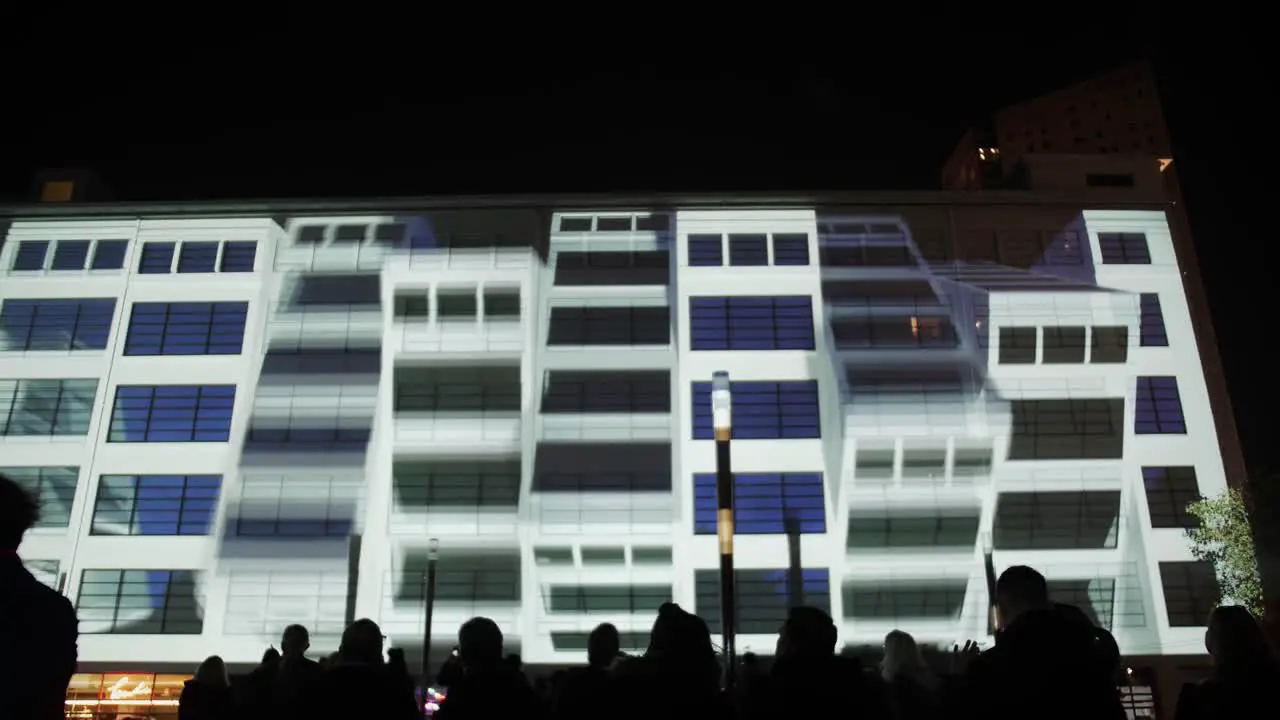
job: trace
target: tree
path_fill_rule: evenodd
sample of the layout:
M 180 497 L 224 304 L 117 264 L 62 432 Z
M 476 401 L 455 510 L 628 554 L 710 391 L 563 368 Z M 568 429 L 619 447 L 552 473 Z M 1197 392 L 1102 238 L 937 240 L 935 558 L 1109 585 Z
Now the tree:
M 1246 607 L 1257 616 L 1261 617 L 1264 605 L 1262 578 L 1258 566 L 1254 540 L 1245 499 L 1239 490 L 1230 488 L 1216 497 L 1202 499 L 1187 505 L 1187 512 L 1200 520 L 1199 526 L 1186 530 L 1195 557 L 1214 566 L 1224 599 Z

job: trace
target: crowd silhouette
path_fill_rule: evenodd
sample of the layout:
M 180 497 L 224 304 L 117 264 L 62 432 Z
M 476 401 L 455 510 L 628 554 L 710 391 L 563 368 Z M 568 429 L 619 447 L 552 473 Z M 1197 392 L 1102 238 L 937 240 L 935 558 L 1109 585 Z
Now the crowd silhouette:
M 1119 689 L 1125 668 L 1114 638 L 1077 607 L 1052 603 L 1044 576 L 1028 566 L 1014 566 L 1001 573 L 995 587 L 996 643 L 981 653 L 972 642 L 954 650 L 947 668 L 930 667 L 912 635 L 899 629 L 887 634 L 878 669 L 837 653 L 837 626 L 826 612 L 806 605 L 791 608 L 779 631 L 772 659 L 746 654 L 736 666 L 734 687 L 725 689 L 726 669 L 705 621 L 670 602 L 658 609 L 645 652 L 631 657 L 621 653 L 618 628 L 604 623 L 590 633 L 586 666 L 530 680 L 518 655 L 505 654 L 503 633 L 492 619 L 477 616 L 460 626 L 456 651 L 439 670 L 437 681 L 448 693 L 433 715 L 440 720 L 647 718 L 685 719 L 862 718 L 869 720 L 1058 718 L 1107 720 L 1127 717 Z M 310 634 L 301 624 L 284 627 L 279 650 L 267 649 L 259 665 L 233 689 L 223 658 L 212 656 L 201 662 L 180 695 L 179 720 L 407 720 L 424 716 L 403 651 L 384 648 L 386 639 L 376 622 L 360 618 L 344 630 L 338 652 L 316 661 L 309 658 Z M 77 620 L 70 601 L 32 577 L 16 554 L 23 535 L 39 518 L 36 501 L 14 483 L 0 475 L 0 718 L 7 720 L 63 719 L 67 687 L 76 668 Z M 1207 679 L 1183 688 L 1174 713 L 1175 720 L 1204 720 L 1275 716 L 1280 669 L 1256 619 L 1242 607 L 1222 606 L 1211 613 L 1205 638 L 1212 669 Z

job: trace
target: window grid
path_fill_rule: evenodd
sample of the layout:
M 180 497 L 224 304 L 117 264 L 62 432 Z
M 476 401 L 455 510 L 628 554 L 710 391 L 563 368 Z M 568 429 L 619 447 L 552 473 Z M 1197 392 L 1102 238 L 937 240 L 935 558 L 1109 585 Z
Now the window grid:
M 1138 378 L 1135 411 L 1135 434 L 1185 434 L 1187 430 L 1176 379 L 1172 376 L 1144 376 Z
M 397 370 L 394 404 L 395 412 L 518 412 L 521 408 L 522 397 L 519 367 L 451 367 L 433 369 L 421 372 Z
M 225 442 L 229 440 L 236 389 L 234 385 L 185 385 L 125 386 L 117 386 L 107 442 Z
M 464 604 L 519 604 L 522 597 L 520 555 L 451 555 L 442 552 L 438 562 L 434 601 L 445 605 Z M 427 560 L 425 554 L 406 555 L 404 567 L 400 570 L 397 600 L 402 603 L 423 603 L 425 599 L 425 583 Z
M 166 303 L 134 302 L 124 350 L 125 355 L 236 355 L 241 354 L 247 318 L 248 302 Z
M 244 477 L 233 529 L 236 537 L 273 538 L 291 538 L 295 539 L 347 537 L 351 533 L 355 509 L 360 501 L 360 481 L 344 476 L 299 476 L 295 475 L 273 476 L 256 474 Z
M 847 545 L 849 549 L 942 548 L 973 548 L 976 543 L 981 517 L 976 513 L 939 514 L 907 516 L 854 516 L 849 518 L 849 524 Z
M 257 245 L 257 241 L 228 241 L 223 243 L 221 261 L 219 271 L 225 273 L 250 273 L 254 271 Z
M 768 266 L 769 262 L 768 241 L 768 236 L 764 234 L 730 234 L 728 238 L 730 266 Z
M 148 242 L 143 244 L 139 259 L 138 274 L 167 274 L 171 272 L 177 243 L 171 242 Z
M 736 473 L 734 477 L 734 531 L 741 535 L 786 534 L 794 523 L 794 531 L 803 534 L 822 534 L 826 532 L 826 519 L 822 473 Z M 715 473 L 698 473 L 693 476 L 694 506 L 694 532 L 699 535 L 716 534 L 718 525 L 717 517 L 718 507 Z
M 180 247 L 176 273 L 186 274 L 201 273 L 213 273 L 216 269 L 219 246 L 219 242 L 183 242 Z
M 1152 262 L 1146 237 L 1141 233 L 1099 233 L 1098 237 L 1103 264 L 1135 264 L 1148 265 Z
M 116 303 L 115 298 L 89 299 L 13 299 L 5 299 L 0 309 L 0 351 L 62 351 L 107 349 Z
M 1019 400 L 1013 401 L 1009 460 L 1019 460 L 1118 459 L 1123 456 L 1124 442 L 1124 403 L 1123 399 Z
M 793 588 L 793 579 L 787 569 L 763 569 L 739 570 L 735 572 L 735 593 L 738 617 L 737 633 L 747 635 L 775 635 L 786 619 L 790 606 L 805 605 L 829 612 L 831 603 L 829 573 L 827 569 L 798 568 L 797 587 Z M 695 570 L 695 607 L 697 614 L 706 621 L 713 635 L 722 633 L 719 573 L 715 570 Z M 804 597 L 791 597 L 793 590 L 798 590 Z
M 40 509 L 40 517 L 35 526 L 37 528 L 68 528 L 77 487 L 80 468 L 76 466 L 25 466 L 0 468 L 0 473 L 14 481 L 20 487 L 37 498 Z
M 88 569 L 83 571 L 76 604 L 82 633 L 99 634 L 151 634 L 198 635 L 204 630 L 195 598 L 196 586 L 193 572 L 185 570 L 116 570 Z M 107 628 L 95 631 L 84 629 L 102 623 Z M 131 616 L 144 613 L 146 617 L 136 618 Z
M 1120 508 L 1120 493 L 1116 491 L 1090 491 L 1086 492 L 1011 492 L 998 494 L 993 531 L 993 548 L 1001 550 L 1041 550 L 1108 549 L 1116 547 Z
M 0 436 L 17 437 L 48 436 L 86 436 L 88 431 L 98 384 L 97 379 L 39 380 L 0 380 Z
M 545 414 L 582 413 L 669 413 L 671 409 L 671 391 L 670 372 L 665 371 L 549 371 L 541 402 L 541 412 Z
M 91 535 L 104 535 L 201 536 L 210 534 L 218 503 L 221 483 L 221 475 L 102 475 L 99 480 L 92 522 Z
M 761 439 L 815 439 L 821 437 L 820 411 L 817 380 L 780 382 L 732 382 L 731 389 L 733 397 L 732 410 L 733 438 L 742 440 Z M 695 382 L 692 386 L 693 440 L 714 439 L 710 396 L 711 382 Z
M 1129 330 L 1127 326 L 1094 326 L 1091 332 L 1091 341 L 1090 364 L 1121 364 L 1127 361 Z
M 1195 528 L 1200 526 L 1198 518 L 1187 511 L 1187 506 L 1200 499 L 1197 477 L 1193 466 L 1175 466 L 1171 467 L 1143 467 L 1142 471 L 1146 498 L 1150 516 L 1151 528 Z
M 552 631 L 550 635 L 553 649 L 558 652 L 584 652 L 588 650 L 590 632 L 566 632 Z M 650 641 L 650 636 L 648 632 L 619 632 L 619 650 L 629 654 L 642 654 L 648 648 Z
M 666 250 L 649 250 L 651 251 L 573 252 L 560 251 L 556 255 L 556 267 L 554 284 L 560 286 L 664 286 L 670 283 L 670 256 Z
M 736 297 L 690 297 L 690 328 L 691 350 L 698 351 L 743 350 L 812 350 L 815 346 L 812 300 L 809 296 Z
M 50 268 L 54 271 L 81 271 L 85 269 L 89 258 L 90 240 L 62 240 L 55 244 L 53 259 Z
M 90 270 L 114 270 L 123 269 L 128 248 L 129 240 L 98 240 L 95 245 L 93 256 L 90 266 Z
M 1212 563 L 1201 561 L 1159 563 L 1162 588 L 1170 627 L 1204 627 L 1212 611 L 1221 600 L 1221 592 Z
M 867 315 L 862 317 L 837 317 L 830 322 L 831 334 L 838 349 L 874 348 L 956 348 L 958 341 L 954 327 L 949 318 L 934 316 Z
M 1082 610 L 1099 626 L 1109 630 L 1113 627 L 1116 580 L 1108 578 L 1099 578 L 1090 580 L 1048 580 L 1049 597 L 1055 602 L 1074 606 Z
M 18 244 L 17 252 L 16 250 L 12 267 L 12 271 L 40 271 L 44 269 L 50 245 L 50 241 L 23 241 Z
M 397 462 L 393 470 L 397 502 L 400 510 L 420 510 L 468 508 L 515 508 L 519 501 L 521 467 L 519 462 Z
M 1043 339 L 1042 362 L 1046 364 L 1084 364 L 1086 347 L 1086 335 L 1087 331 L 1085 327 L 1072 327 L 1050 326 L 1043 329 Z
M 655 614 L 659 607 L 673 598 L 672 587 L 668 585 L 554 585 L 550 587 L 544 601 L 548 614 Z
M 547 346 L 623 346 L 670 345 L 670 308 L 666 306 L 653 307 L 552 307 L 548 331 Z
M 810 263 L 809 236 L 805 234 L 782 233 L 772 235 L 774 266 L 808 266 Z
M 262 637 L 275 637 L 286 624 L 297 622 L 306 626 L 313 636 L 340 636 L 344 628 L 348 589 L 348 575 L 344 572 L 269 571 L 265 572 L 233 571 L 229 578 L 224 633 L 233 636 L 254 635 Z
M 999 327 L 999 364 L 1035 364 L 1037 355 L 1038 329 L 1034 327 Z
M 483 296 L 484 317 L 492 319 L 518 319 L 521 315 L 521 298 L 518 289 L 484 289 Z
M 852 585 L 844 587 L 844 614 L 846 618 L 858 618 L 870 620 L 891 621 L 927 619 L 959 618 L 963 610 L 967 589 L 965 581 L 884 581 L 875 587 Z
M 723 241 L 723 236 L 719 234 L 690 234 L 687 239 L 688 261 L 689 266 L 701 267 L 724 266 Z
M 1169 342 L 1158 293 L 1142 293 L 1140 297 L 1140 347 L 1169 347 Z

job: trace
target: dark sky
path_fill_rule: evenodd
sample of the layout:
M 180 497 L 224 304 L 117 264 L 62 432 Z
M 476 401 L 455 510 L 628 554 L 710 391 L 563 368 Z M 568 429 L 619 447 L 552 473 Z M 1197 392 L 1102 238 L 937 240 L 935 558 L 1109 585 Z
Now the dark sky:
M 108 10 L 22 9 L 8 19 L 0 47 L 7 105 L 0 145 L 0 198 L 26 195 L 35 167 L 91 166 L 123 200 L 543 191 L 873 189 L 935 187 L 940 163 L 966 126 L 997 108 L 1144 55 L 1155 59 L 1247 454 L 1257 466 L 1280 466 L 1280 454 L 1270 450 L 1270 339 L 1257 331 L 1258 319 L 1274 309 L 1265 251 L 1242 257 L 1241 250 L 1265 245 L 1254 177 L 1263 171 L 1250 138 L 1262 135 L 1270 110 L 1263 46 L 1239 31 L 1250 23 L 1233 2 L 1156 8 L 1154 3 L 1080 3 L 1045 9 L 1027 5 L 964 6 L 839 4 L 800 16 L 775 5 L 736 5 L 718 15 L 690 6 L 593 5 L 562 17 L 515 15 L 523 10 L 491 5 L 468 11 L 446 6 L 359 4 L 303 5 L 245 15 L 230 6 L 195 4 L 124 16 Z

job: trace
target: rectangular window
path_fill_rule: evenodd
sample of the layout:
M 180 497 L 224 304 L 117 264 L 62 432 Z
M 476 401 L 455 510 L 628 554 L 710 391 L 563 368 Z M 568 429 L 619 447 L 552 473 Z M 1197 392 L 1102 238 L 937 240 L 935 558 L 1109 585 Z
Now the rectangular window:
M 466 604 L 519 604 L 522 598 L 521 585 L 521 559 L 518 551 L 491 550 L 486 552 L 454 553 L 442 552 L 439 557 L 435 598 L 436 602 Z M 429 559 L 424 551 L 405 552 L 396 601 L 422 603 L 425 598 L 424 578 Z
M 57 271 L 81 271 L 86 268 L 91 244 L 90 240 L 64 240 L 56 242 L 51 269 Z
M 980 524 L 980 510 L 956 508 L 922 512 L 918 514 L 901 514 L 865 516 L 853 516 L 849 518 L 847 547 L 851 550 L 869 550 L 882 551 L 886 549 L 915 548 L 960 548 L 971 549 L 975 546 Z
M 648 251 L 588 252 L 558 252 L 556 256 L 556 267 L 554 284 L 560 286 L 664 286 L 670 283 L 670 259 L 667 250 Z
M 1090 362 L 1094 364 L 1124 364 L 1127 360 L 1127 353 L 1129 329 L 1125 326 L 1115 326 L 1111 327 L 1092 327 L 1092 334 Z
M 91 270 L 114 270 L 123 268 L 129 241 L 125 240 L 99 240 L 96 244 L 90 267 Z
M 786 569 L 761 569 L 739 570 L 735 572 L 735 592 L 738 621 L 737 632 L 743 635 L 775 635 L 786 619 L 790 608 L 801 605 L 814 607 L 829 613 L 831 604 L 829 574 L 827 569 L 798 568 L 793 571 Z M 718 570 L 695 570 L 695 612 L 706 621 L 712 634 L 717 635 L 722 632 L 720 612 L 720 586 Z
M 967 590 L 965 580 L 938 579 L 934 580 L 904 580 L 848 585 L 843 589 L 844 613 L 845 618 L 896 622 L 920 620 L 959 619 L 964 606 Z
M 548 371 L 541 404 L 541 413 L 669 413 L 671 409 L 671 389 L 670 374 L 668 370 L 650 371 Z
M 1142 467 L 1145 492 L 1150 516 L 1151 528 L 1199 528 L 1199 519 L 1187 511 L 1188 505 L 1200 499 L 1197 476 L 1193 466 L 1175 466 L 1171 467 Z
M 1186 425 L 1176 378 L 1171 376 L 1138 377 L 1135 410 L 1135 434 L 1186 434 Z
M 220 271 L 226 273 L 250 273 L 254 271 L 257 245 L 256 241 L 227 241 L 223 245 Z
M 1158 293 L 1142 293 L 1140 297 L 1140 347 L 1169 347 L 1169 342 L 1165 325 Z
M 654 614 L 661 605 L 672 600 L 672 589 L 670 585 L 602 585 L 580 586 L 553 585 L 549 588 L 550 594 L 546 599 L 547 613 L 554 614 Z
M 28 466 L 0 468 L 0 473 L 9 478 L 37 498 L 40 510 L 40 517 L 35 526 L 37 528 L 68 528 L 78 480 L 80 467 L 72 466 Z
M 549 324 L 547 346 L 625 346 L 670 345 L 670 307 L 655 307 L 552 307 Z
M 91 531 L 92 535 L 155 535 L 162 536 L 209 535 L 218 503 L 221 475 L 103 475 L 99 479 Z
M 1160 562 L 1159 567 L 1163 594 L 1170 627 L 1204 627 L 1207 623 L 1209 615 L 1221 600 L 1221 592 L 1213 565 L 1204 561 Z
M 730 234 L 728 238 L 729 250 L 729 265 L 734 266 L 768 266 L 768 237 L 763 234 Z
M 719 234 L 690 234 L 687 239 L 688 261 L 689 266 L 720 266 L 724 265 L 723 248 L 723 236 Z
M 115 298 L 91 299 L 6 299 L 0 307 L 0 351 L 52 351 L 101 350 L 107 347 L 114 315 Z
M 519 319 L 521 315 L 521 297 L 518 289 L 485 289 L 483 293 L 484 309 L 484 317 L 491 319 Z
M 810 261 L 809 238 L 807 234 L 789 234 L 785 233 L 772 235 L 773 244 L 774 266 L 808 266 Z
M 219 242 L 183 242 L 180 249 L 177 268 L 177 273 L 211 273 L 215 271 L 219 246 Z
M 393 468 L 393 483 L 398 509 L 416 512 L 439 510 L 455 512 L 460 508 L 516 508 L 519 500 L 521 468 L 520 461 L 395 461 Z
M 815 439 L 821 437 L 820 411 L 817 380 L 782 382 L 732 382 L 732 438 L 743 440 L 758 439 Z M 711 382 L 695 382 L 692 387 L 693 407 L 693 440 L 714 439 L 711 407 Z
M 39 271 L 44 269 L 50 243 L 46 241 L 21 241 L 15 253 L 12 271 Z
M 1054 602 L 1075 606 L 1083 611 L 1096 626 L 1111 630 L 1113 625 L 1115 598 L 1115 580 L 1110 578 L 1095 578 L 1075 580 L 1047 580 L 1049 596 Z
M 353 527 L 353 515 L 360 502 L 362 485 L 359 476 L 344 475 L 330 476 L 320 474 L 295 472 L 287 475 L 242 474 L 239 505 L 227 514 L 234 516 L 233 534 L 238 537 L 265 538 L 332 538 L 349 536 Z
M 672 449 L 670 443 L 606 442 L 587 443 L 541 442 L 537 444 L 532 491 L 552 493 L 580 493 L 584 492 L 627 493 L 670 492 L 672 488 Z
M 1103 264 L 1151 264 L 1151 258 L 1146 237 L 1141 233 L 1099 233 L 1098 238 Z
M 1061 327 L 1051 326 L 1044 329 L 1042 362 L 1046 364 L 1075 364 L 1084 363 L 1086 343 L 1086 327 Z
M 863 316 L 838 316 L 831 321 L 831 335 L 838 350 L 872 348 L 882 349 L 913 348 L 955 348 L 959 343 L 951 318 L 932 316 L 914 316 L 868 314 Z
M 1037 550 L 1108 549 L 1116 547 L 1120 510 L 1120 491 L 1091 491 L 1087 492 L 1007 492 L 998 494 L 993 526 L 993 548 L 1000 550 Z
M 429 318 L 430 308 L 429 296 L 423 295 L 402 293 L 395 296 L 394 301 L 394 314 L 396 318 Z
M 1093 399 L 1015 400 L 1012 404 L 1012 434 L 1010 439 L 1009 460 L 1045 460 L 1120 459 L 1123 455 L 1124 433 L 1124 399 Z
M 196 598 L 197 587 L 194 572 L 187 570 L 114 570 L 95 569 L 82 571 L 76 607 L 82 634 L 144 634 L 197 635 L 203 632 L 203 624 Z
M 140 256 L 138 270 L 139 274 L 167 274 L 172 272 L 173 259 L 175 254 L 176 244 L 172 242 L 149 242 L 143 244 Z
M 1038 336 L 1038 329 L 1034 327 L 999 327 L 999 364 L 1032 364 L 1036 363 Z
M 0 436 L 16 437 L 47 436 L 87 436 L 98 384 L 98 379 L 47 379 L 25 380 L 0 380 Z
M 228 574 L 224 635 L 268 637 L 280 634 L 278 619 L 280 608 L 287 608 L 290 623 L 300 623 L 314 636 L 340 637 L 346 625 L 344 618 L 349 599 L 349 586 L 354 580 L 346 570 L 323 571 L 315 569 L 233 570 Z M 175 720 L 172 715 L 167 720 Z
M 38 582 L 61 593 L 61 586 L 62 580 L 60 572 L 60 560 L 53 560 L 23 559 L 23 565 Z
M 478 412 L 512 413 L 520 411 L 522 398 L 519 366 L 471 366 L 467 367 L 400 368 L 395 370 L 395 385 L 394 406 L 395 412 L 426 412 L 439 413 Z
M 691 349 L 697 351 L 739 350 L 813 350 L 815 345 L 812 299 L 808 296 L 782 296 L 778 297 L 690 297 L 690 327 Z
M 670 216 L 665 214 L 655 214 L 651 215 L 641 215 L 636 217 L 636 230 L 642 232 L 665 232 L 669 231 L 670 225 Z
M 744 535 L 822 534 L 826 532 L 826 520 L 822 473 L 735 473 L 734 478 L 734 529 L 737 534 Z M 715 473 L 700 473 L 693 476 L 694 505 L 694 534 L 716 534 L 718 506 Z
M 582 653 L 588 651 L 590 633 L 584 632 L 572 632 L 550 631 L 550 637 L 554 650 L 558 652 L 571 652 Z M 650 632 L 619 632 L 619 650 L 627 654 L 642 655 L 649 646 L 650 642 Z
M 236 355 L 241 353 L 247 316 L 248 302 L 190 303 L 150 303 L 136 302 L 133 307 L 124 350 L 124 355 Z
M 108 442 L 225 442 L 229 440 L 236 389 L 234 385 L 187 385 L 125 386 L 117 386 L 110 424 Z

